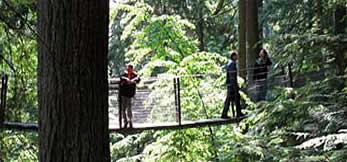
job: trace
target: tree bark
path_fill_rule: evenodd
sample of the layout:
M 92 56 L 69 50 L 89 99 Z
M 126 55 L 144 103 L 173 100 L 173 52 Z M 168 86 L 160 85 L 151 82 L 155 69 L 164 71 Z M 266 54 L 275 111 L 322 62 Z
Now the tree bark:
M 199 19 L 201 20 L 198 20 L 198 27 L 199 41 L 199 51 L 204 51 L 205 47 L 204 49 L 204 31 L 203 31 L 204 29 L 203 24 L 203 20 Z
M 245 72 L 246 66 L 246 0 L 239 0 L 238 4 L 239 6 L 239 29 L 238 27 L 239 33 L 239 67 L 240 71 L 239 73 L 241 77 L 245 79 L 246 77 L 246 70 Z
M 247 49 L 247 76 L 248 84 L 251 85 L 253 84 L 253 69 L 252 69 L 254 65 L 256 56 L 258 51 L 257 48 L 257 44 L 259 39 L 258 37 L 259 33 L 258 26 L 258 5 L 257 0 L 247 0 L 246 13 L 247 17 L 246 22 L 246 29 L 247 45 L 246 43 Z
M 323 26 L 321 21 L 322 19 L 322 14 L 323 16 L 322 11 L 323 11 L 322 0 L 316 0 L 313 2 L 315 6 L 315 12 L 317 27 L 317 34 L 323 34 Z
M 264 23 L 265 19 L 262 19 L 259 24 L 258 29 L 259 33 L 259 37 L 260 43 L 259 41 L 258 47 L 262 47 L 262 42 L 264 38 Z M 263 0 L 257 0 L 258 6 L 258 15 L 260 15 L 264 13 L 263 10 L 264 10 L 263 7 L 264 7 L 263 4 Z
M 109 2 L 96 0 L 76 0 L 72 1 L 68 0 L 38 0 L 38 31 L 39 35 L 38 44 L 38 85 L 39 107 L 39 160 L 43 162 L 59 162 L 66 161 L 101 162 L 110 161 L 109 135 L 108 128 L 108 93 L 107 70 L 108 34 L 109 10 Z
M 200 4 L 199 4 L 201 8 L 199 11 L 199 17 L 198 21 L 197 30 L 199 38 L 199 49 L 200 51 L 204 51 L 205 47 L 204 38 L 204 23 L 203 12 L 202 7 L 203 9 L 203 5 L 200 1 Z

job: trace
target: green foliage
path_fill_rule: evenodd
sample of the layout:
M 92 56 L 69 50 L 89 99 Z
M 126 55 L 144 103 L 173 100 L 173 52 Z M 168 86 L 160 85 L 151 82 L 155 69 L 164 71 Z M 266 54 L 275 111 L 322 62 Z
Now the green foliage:
M 9 75 L 8 89 L 7 94 L 6 121 L 29 122 L 37 122 L 38 118 L 37 99 L 37 83 L 36 76 L 37 62 L 36 33 L 33 29 L 35 28 L 36 22 L 35 2 L 30 0 L 29 1 L 17 0 L 13 0 L 9 1 L 0 1 L 0 73 L 4 73 Z M 37 161 L 38 143 L 38 137 L 37 133 L 28 133 L 12 131 L 6 131 L 0 130 L 0 160 L 9 161 Z
M 185 35 L 185 28 L 194 28 L 194 26 L 188 22 L 177 17 L 169 16 L 161 16 L 159 17 L 155 17 L 149 20 L 149 25 L 146 26 L 143 31 L 137 34 L 137 37 L 130 49 L 126 54 L 132 61 L 135 65 L 142 66 L 147 63 L 151 61 L 162 60 L 160 61 L 172 62 L 178 64 L 184 57 L 189 55 L 197 51 L 196 45 L 193 40 Z
M 202 131 L 197 131 L 193 129 L 188 130 L 174 131 L 165 131 L 160 133 L 160 138 L 153 143 L 147 146 L 143 153 L 144 155 L 144 161 L 208 161 L 213 155 L 214 148 L 211 148 L 211 145 L 203 141 L 209 140 L 209 137 L 205 135 L 207 129 L 198 129 Z
M 285 65 L 289 63 L 293 63 L 294 72 L 303 72 L 315 71 L 320 69 L 334 66 L 335 58 L 334 54 L 337 49 L 345 49 L 346 40 L 346 34 L 342 33 L 336 33 L 336 25 L 332 17 L 338 6 L 346 6 L 346 4 L 341 1 L 335 1 L 331 0 L 325 1 L 317 1 L 295 0 L 292 1 L 279 0 L 266 3 L 265 2 L 263 19 L 264 23 L 272 25 L 265 27 L 272 32 L 267 32 L 268 38 L 263 41 L 268 43 L 272 56 L 275 56 L 276 67 Z M 347 21 L 344 20 L 345 27 L 347 25 Z
M 136 159 L 140 159 L 142 157 L 140 156 L 135 156 L 137 155 L 143 150 L 146 145 L 154 141 L 152 132 L 144 132 L 144 133 L 132 135 L 125 136 L 120 134 L 112 134 L 110 140 L 111 138 L 111 151 L 112 161 L 136 161 Z
M 173 74 L 181 76 L 189 76 L 181 78 L 182 97 L 182 107 L 186 120 L 196 120 L 209 118 L 213 117 L 220 112 L 225 98 L 225 91 L 224 87 L 225 79 L 224 70 L 222 67 L 227 63 L 227 58 L 216 53 L 202 52 L 197 52 L 197 44 L 193 39 L 188 36 L 187 31 L 194 29 L 193 25 L 177 16 L 160 16 L 151 18 L 142 31 L 136 35 L 136 39 L 128 52 L 126 56 L 133 60 L 134 64 L 142 68 L 140 73 L 149 76 L 167 74 Z M 144 161 L 172 161 L 176 160 L 189 161 L 215 161 L 220 155 L 216 151 L 221 144 L 219 138 L 224 138 L 224 133 L 219 133 L 217 139 L 215 132 L 219 132 L 219 130 L 204 129 L 193 129 L 178 131 L 169 131 L 157 132 L 154 136 L 157 140 L 144 148 L 142 154 L 135 155 L 127 154 L 128 156 L 137 157 L 141 155 Z M 172 98 L 168 98 L 172 88 L 166 79 L 160 79 L 152 85 L 153 90 L 150 96 L 154 97 L 159 106 L 153 108 L 152 113 L 159 112 L 163 112 L 167 105 L 174 105 Z M 122 148 L 114 147 L 113 151 L 125 154 L 123 144 Z M 164 120 L 153 115 L 151 121 L 158 122 Z M 125 138 L 122 143 L 127 143 L 126 146 L 131 147 L 130 142 Z M 166 120 L 170 118 L 174 119 L 174 116 L 168 117 L 166 115 Z M 235 139 L 239 135 L 231 134 Z M 159 105 L 166 105 L 164 108 Z M 188 77 L 196 75 L 196 77 Z M 117 157 L 120 155 L 113 155 Z
M 265 2 L 260 14 L 265 34 L 263 45 L 268 49 L 277 70 L 291 62 L 296 80 L 303 76 L 308 79 L 296 88 L 274 88 L 268 92 L 270 100 L 256 104 L 250 100 L 245 92 L 240 92 L 251 117 L 237 124 L 184 130 L 148 132 L 130 135 L 111 134 L 112 161 L 119 161 L 246 161 L 342 161 L 346 159 L 346 140 L 344 131 L 347 127 L 346 122 L 347 80 L 345 76 L 335 77 L 333 67 L 336 60 L 336 49 L 344 49 L 347 41 L 345 33 L 337 33 L 333 16 L 338 7 L 347 7 L 344 0 L 311 1 L 303 0 L 277 0 Z M 219 117 L 225 96 L 225 72 L 223 68 L 228 58 L 222 56 L 237 46 L 237 1 L 187 0 L 131 0 L 124 3 L 117 3 L 111 14 L 109 57 L 110 76 L 117 76 L 126 62 L 133 62 L 142 76 L 197 76 L 181 78 L 182 98 L 182 107 L 185 119 L 194 120 Z M 36 36 L 35 30 L 36 17 L 34 1 L 22 0 L 0 1 L 0 72 L 10 75 L 8 95 L 8 120 L 37 122 L 37 88 L 36 71 L 37 61 Z M 38 137 L 36 133 L 28 133 L 8 131 L 0 131 L 0 157 L 5 161 L 37 161 Z M 168 95 L 173 89 L 168 80 L 162 79 L 152 85 L 152 94 L 161 105 L 174 105 L 172 96 Z M 313 79 L 307 73 L 324 72 L 323 78 Z M 153 108 L 153 114 L 164 110 L 161 106 Z M 153 121 L 163 121 L 160 117 L 152 116 Z M 242 87 L 246 87 L 245 81 L 240 78 Z M 166 117 L 173 120 L 175 116 Z
M 313 82 L 297 90 L 289 89 L 276 89 L 273 93 L 277 94 L 271 102 L 261 103 L 256 111 L 256 115 L 246 120 L 249 132 L 253 137 L 247 141 L 257 141 L 261 138 L 266 141 L 260 150 L 269 150 L 281 148 L 280 152 L 267 152 L 267 156 L 266 161 L 276 161 L 276 159 L 281 159 L 311 161 L 319 161 L 328 157 L 331 159 L 337 159 L 341 158 L 342 154 L 335 154 L 334 157 L 331 156 L 330 149 L 337 149 L 345 144 L 338 141 L 346 141 L 343 134 L 340 138 L 333 137 L 333 134 L 346 127 L 346 124 L 344 123 L 346 110 L 346 92 L 341 90 L 336 86 L 332 85 L 342 78 L 338 77 L 323 80 L 325 81 Z M 327 134 L 332 134 L 329 139 L 326 140 L 320 137 Z M 259 155 L 254 152 L 252 156 Z M 292 151 L 285 151 L 286 148 Z
M 210 52 L 215 52 L 223 54 L 227 53 L 231 47 L 235 48 L 236 44 L 237 26 L 235 22 L 237 19 L 236 15 L 237 11 L 235 8 L 237 2 L 229 3 L 225 3 L 213 1 L 197 0 L 199 1 L 191 0 L 184 1 L 178 0 L 164 0 L 156 1 L 152 0 L 136 1 L 129 1 L 116 3 L 116 7 L 111 14 L 111 24 L 110 55 L 109 55 L 111 75 L 115 76 L 121 72 L 125 62 L 136 62 L 138 63 L 152 61 L 145 57 L 153 54 L 153 53 L 161 55 L 160 53 L 171 53 L 171 56 L 175 55 L 192 53 L 197 50 L 197 46 L 192 44 L 203 44 L 202 46 Z M 141 42 L 135 43 L 135 37 L 140 40 L 138 34 L 143 33 L 145 27 L 153 32 L 147 39 L 153 37 L 160 39 L 157 35 L 161 34 L 163 42 L 156 40 L 147 43 L 151 43 L 152 50 L 142 48 L 142 50 L 137 49 Z M 142 60 L 133 60 L 133 55 L 143 55 Z M 185 33 L 180 33 L 182 29 L 181 25 L 186 26 Z M 204 37 L 199 38 L 197 33 L 206 33 Z M 193 40 L 197 39 L 200 41 L 187 41 L 186 38 Z M 159 29 L 158 25 L 166 24 Z M 163 21 L 158 19 L 168 19 L 169 21 Z M 157 23 L 149 23 L 153 21 L 157 21 Z M 136 68 L 142 69 L 142 65 Z M 181 44 L 177 47 L 175 44 Z M 148 23 L 153 25 L 147 26 Z M 125 57 L 126 52 L 128 56 Z M 167 47 L 166 50 L 163 46 Z M 178 41 L 184 41 L 184 43 Z
M 139 2 L 134 5 L 130 1 L 128 4 L 118 3 L 116 5 L 117 7 L 111 11 L 111 19 L 110 23 L 112 24 L 110 30 L 111 34 L 109 42 L 110 42 L 109 53 L 109 58 L 110 62 L 109 67 L 111 69 L 110 74 L 112 76 L 119 75 L 123 70 L 125 62 L 130 62 L 124 57 L 125 53 L 129 50 L 129 46 L 131 45 L 135 38 L 135 33 L 139 30 L 141 30 L 143 25 L 147 23 L 146 21 L 152 14 L 152 8 L 144 3 Z
M 8 119 L 13 121 L 37 121 L 37 104 L 36 71 L 37 63 L 36 52 L 37 54 L 36 45 L 36 40 L 33 38 L 35 33 L 31 30 L 35 24 L 33 22 L 36 18 L 36 14 L 33 10 L 33 1 L 12 1 L 10 2 L 5 2 L 0 4 L 1 11 L 0 14 L 0 18 L 7 21 L 0 21 L 0 73 L 4 73 L 9 75 L 7 106 L 9 111 L 7 111 Z
M 36 133 L 12 132 L 14 131 L 1 131 L 0 134 L 0 150 L 1 160 L 6 161 L 24 161 L 22 162 L 37 161 L 38 159 L 37 155 L 38 149 L 38 134 Z
M 317 21 L 314 14 L 314 9 L 310 8 L 311 2 L 305 1 L 285 2 L 288 6 L 293 5 L 297 10 L 292 10 L 275 1 L 267 4 L 265 13 L 274 15 L 265 21 L 272 23 L 272 37 L 264 41 L 268 47 L 276 68 L 292 62 L 297 79 L 302 74 L 323 72 L 325 79 L 320 78 L 316 81 L 310 79 L 299 88 L 275 88 L 270 91 L 270 101 L 257 104 L 252 103 L 245 93 L 241 92 L 242 97 L 247 103 L 251 117 L 234 126 L 227 125 L 212 128 L 192 129 L 176 131 L 159 131 L 154 134 L 155 142 L 150 142 L 137 157 L 141 154 L 141 160 L 148 161 L 274 161 L 320 161 L 344 159 L 344 142 L 340 143 L 334 136 L 319 143 L 315 142 L 325 135 L 334 135 L 342 128 L 346 127 L 345 122 L 346 93 L 343 86 L 346 78 L 334 78 L 333 72 L 328 69 L 334 48 L 347 40 L 343 35 L 334 35 L 329 27 L 323 30 L 314 25 Z M 171 74 L 185 76 L 200 74 L 205 76 L 189 77 L 181 78 L 182 109 L 185 114 L 184 119 L 195 120 L 219 116 L 225 95 L 223 66 L 226 62 L 226 58 L 218 54 L 210 52 L 198 52 L 197 47 L 198 45 L 189 31 L 196 29 L 197 25 L 185 25 L 178 16 L 160 16 L 150 18 L 147 25 L 141 31 L 136 34 L 136 39 L 127 55 L 138 67 L 142 68 L 141 73 L 147 76 L 166 76 L 161 74 Z M 152 88 L 157 102 L 166 105 L 173 105 L 173 99 L 168 95 L 172 90 L 167 81 L 158 81 Z M 211 37 L 208 50 L 214 51 L 219 44 Z M 153 108 L 153 113 L 165 111 L 161 106 Z M 300 147 L 307 142 L 319 147 Z M 214 5 L 208 4 L 208 8 L 212 11 L 216 9 Z M 292 29 L 290 25 L 296 23 L 300 26 Z M 158 117 L 153 117 L 154 121 L 163 121 Z M 184 46 L 185 51 L 180 50 L 179 46 Z M 321 30 L 326 34 L 317 33 Z M 296 19 L 302 19 L 298 24 Z M 327 65 L 321 64 L 328 61 Z M 273 10 L 280 8 L 278 12 Z M 174 120 L 174 116 L 169 117 Z

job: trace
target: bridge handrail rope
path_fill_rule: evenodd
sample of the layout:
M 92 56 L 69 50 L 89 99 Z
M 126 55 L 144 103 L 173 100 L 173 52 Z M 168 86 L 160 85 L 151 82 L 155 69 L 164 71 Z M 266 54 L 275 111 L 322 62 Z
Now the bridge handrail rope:
M 191 77 L 199 77 L 212 76 L 216 76 L 216 74 L 211 72 L 209 73 L 201 73 L 185 75 L 168 74 L 160 74 L 156 76 L 146 77 L 147 80 L 151 80 L 166 79 L 180 78 Z M 235 72 L 246 71 L 246 75 L 249 70 L 262 69 L 264 68 L 262 67 L 247 67 L 249 68 L 237 69 L 237 71 L 232 71 L 230 72 Z M 265 73 L 260 73 L 256 75 L 261 75 Z M 254 75 L 253 72 L 250 74 Z M 271 74 L 274 75 L 279 75 L 277 74 Z M 120 78 L 118 77 L 113 77 L 116 78 Z M 221 74 L 224 75 L 224 74 L 225 73 Z M 265 72 L 268 73 L 270 72 Z M 249 73 L 248 75 L 250 75 Z
M 219 76 L 224 75 L 224 73 L 220 75 L 216 75 L 215 73 L 196 73 L 198 74 L 182 75 L 167 74 L 155 76 L 149 77 L 142 77 L 142 80 L 149 82 L 154 82 L 158 80 L 170 80 L 176 78 L 204 78 L 207 76 Z M 277 73 L 261 72 L 262 73 L 253 74 L 255 73 L 249 74 L 245 73 L 249 76 L 258 76 L 266 74 L 268 74 L 267 77 L 268 78 L 270 78 L 276 76 L 286 76 L 286 74 L 279 74 L 282 72 Z M 111 81 L 111 84 L 118 84 L 119 82 L 119 80 L 115 81 Z M 233 72 L 232 70 L 231 72 Z M 117 76 L 116 78 L 118 78 Z
M 221 76 L 214 73 L 196 73 L 198 74 L 183 75 L 167 74 L 163 74 L 156 76 L 150 77 L 146 77 L 142 79 L 144 80 L 148 80 L 154 82 L 158 80 L 168 80 L 176 78 L 204 78 L 207 76 Z M 294 80 L 293 79 L 293 74 L 290 74 L 291 72 L 290 68 L 287 73 L 281 71 L 276 73 L 270 72 L 263 72 L 255 74 L 253 73 L 249 74 L 246 72 L 247 75 L 251 77 L 267 74 L 267 80 L 275 80 L 276 78 L 280 78 L 285 77 L 289 79 L 282 82 L 286 82 Z M 242 70 L 253 69 L 261 69 L 259 68 L 246 68 Z M 225 75 L 224 73 L 220 75 Z M 224 85 L 219 85 L 222 86 L 226 86 Z M 329 69 L 328 67 L 327 69 Z M 325 70 L 324 68 L 323 70 Z M 319 75 L 318 73 L 317 75 Z
M 178 78 L 198 78 L 203 79 L 207 77 L 208 76 L 216 76 L 216 74 L 214 73 L 198 73 L 200 74 L 182 75 L 175 75 L 171 74 L 167 75 L 161 75 L 153 77 L 142 77 L 142 80 L 149 82 L 154 82 L 160 80 L 168 80 L 168 81 L 172 79 L 174 80 Z M 266 74 L 267 74 L 267 80 L 274 80 L 277 78 L 285 78 L 289 76 L 286 74 L 282 74 L 281 72 L 277 73 L 261 72 L 263 73 L 253 74 L 247 74 L 252 77 L 259 76 Z M 219 85 L 215 85 L 215 86 L 220 87 L 225 86 L 224 82 L 223 84 Z M 114 81 L 116 82 L 111 82 L 111 84 L 117 84 L 120 82 L 118 81 Z M 281 82 L 285 82 L 290 81 L 289 79 Z M 224 75 L 223 73 L 222 75 Z

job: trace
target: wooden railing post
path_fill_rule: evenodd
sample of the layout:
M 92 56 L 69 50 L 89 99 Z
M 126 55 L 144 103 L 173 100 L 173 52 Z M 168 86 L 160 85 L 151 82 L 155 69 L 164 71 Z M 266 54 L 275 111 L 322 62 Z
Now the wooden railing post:
M 178 103 L 177 88 L 177 81 L 176 83 L 177 78 L 175 77 L 173 80 L 174 92 L 175 98 L 175 102 L 176 116 L 176 121 L 178 124 L 179 121 L 179 117 L 178 119 L 179 114 L 178 109 Z
M 174 81 L 174 85 L 175 99 L 176 115 L 176 123 L 177 121 L 180 126 L 181 124 L 181 109 L 180 94 L 180 80 L 177 76 L 177 78 L 175 77 L 173 81 Z

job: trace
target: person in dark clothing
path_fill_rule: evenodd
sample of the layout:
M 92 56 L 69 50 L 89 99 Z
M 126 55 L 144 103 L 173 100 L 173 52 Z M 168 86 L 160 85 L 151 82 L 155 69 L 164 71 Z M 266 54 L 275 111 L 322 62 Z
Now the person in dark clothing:
M 266 50 L 262 48 L 259 53 L 256 61 L 254 67 L 254 76 L 253 78 L 255 82 L 256 88 L 256 101 L 260 101 L 265 100 L 267 91 L 267 81 L 268 67 L 273 64 L 272 63 L 270 59 Z
M 131 105 L 132 99 L 134 96 L 136 92 L 136 84 L 140 82 L 140 78 L 134 70 L 132 64 L 128 64 L 127 67 L 126 71 L 121 75 L 120 80 L 120 89 L 119 87 L 120 102 L 121 112 L 123 116 L 124 126 L 125 129 L 128 125 L 128 123 L 130 128 L 134 127 L 133 126 L 132 121 L 132 112 Z
M 225 100 L 224 107 L 221 118 L 230 118 L 227 116 L 229 109 L 231 100 L 236 106 L 236 116 L 239 117 L 244 116 L 244 115 L 241 111 L 239 88 L 237 80 L 237 69 L 236 62 L 238 58 L 238 54 L 234 51 L 232 53 L 231 51 L 230 58 L 232 58 L 228 61 L 226 71 L 227 72 L 226 77 L 227 95 Z M 235 114 L 234 109 L 232 104 L 232 109 L 233 117 L 235 117 Z

